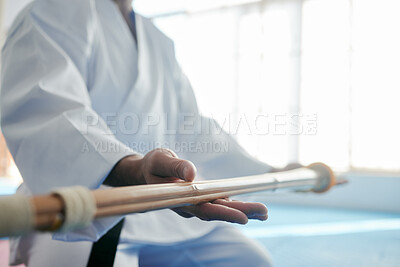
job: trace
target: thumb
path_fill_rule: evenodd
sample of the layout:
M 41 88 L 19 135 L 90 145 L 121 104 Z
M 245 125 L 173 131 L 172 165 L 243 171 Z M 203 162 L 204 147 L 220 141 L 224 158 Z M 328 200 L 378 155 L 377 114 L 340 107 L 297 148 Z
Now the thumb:
M 175 177 L 187 181 L 193 181 L 196 175 L 196 171 L 197 171 L 195 166 L 192 162 L 178 158 L 176 154 L 170 150 L 166 149 L 158 149 L 153 151 L 151 169 L 152 174 L 158 176 L 171 177 Z

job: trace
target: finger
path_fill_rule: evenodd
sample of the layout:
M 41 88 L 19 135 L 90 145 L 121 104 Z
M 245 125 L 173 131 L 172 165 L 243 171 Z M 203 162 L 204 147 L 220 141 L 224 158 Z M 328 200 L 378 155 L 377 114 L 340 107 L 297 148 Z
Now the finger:
M 241 211 L 224 205 L 215 204 L 211 203 L 205 203 L 194 206 L 183 207 L 182 210 L 188 213 L 198 217 L 203 220 L 210 221 L 216 220 L 223 221 L 232 222 L 230 223 L 246 224 L 248 221 L 247 215 Z
M 239 210 L 245 214 L 250 219 L 266 220 L 268 217 L 268 210 L 266 206 L 264 204 L 260 203 L 254 203 L 238 201 L 232 201 L 225 199 L 218 199 L 216 200 L 211 203 L 222 205 L 233 208 Z
M 186 181 L 193 181 L 196 175 L 196 168 L 192 162 L 185 160 L 179 159 L 173 151 L 166 149 L 159 149 L 153 153 L 152 158 L 152 162 L 151 173 L 154 175 L 168 177 L 172 176 Z

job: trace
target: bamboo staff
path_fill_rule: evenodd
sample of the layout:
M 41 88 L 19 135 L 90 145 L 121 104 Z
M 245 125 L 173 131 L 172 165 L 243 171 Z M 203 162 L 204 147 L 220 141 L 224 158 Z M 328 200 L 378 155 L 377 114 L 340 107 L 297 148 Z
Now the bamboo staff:
M 280 189 L 289 189 L 301 191 L 324 192 L 328 190 L 336 183 L 334 174 L 329 167 L 321 163 L 316 163 L 306 167 L 287 171 L 242 177 L 217 180 L 158 184 L 123 187 L 101 190 L 88 191 L 95 204 L 93 219 L 103 217 L 141 212 L 167 208 L 172 208 L 193 205 L 231 196 L 261 191 L 274 191 Z M 68 207 L 67 201 L 56 194 L 33 196 L 28 200 L 33 208 L 33 225 L 31 229 L 51 231 L 57 230 L 64 224 L 64 215 L 73 207 Z M 0 236 L 20 234 L 27 231 L 27 229 L 13 229 L 12 233 L 6 233 L 1 228 L 1 218 L 0 220 Z M 10 201 L 5 197 L 0 200 L 0 210 L 2 202 Z M 1 215 L 4 221 L 6 215 Z

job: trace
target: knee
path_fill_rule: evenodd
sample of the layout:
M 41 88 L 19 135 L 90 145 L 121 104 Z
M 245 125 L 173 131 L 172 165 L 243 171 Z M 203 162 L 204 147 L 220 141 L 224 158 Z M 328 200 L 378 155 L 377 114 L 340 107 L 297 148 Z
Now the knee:
M 236 257 L 234 266 L 245 266 L 264 267 L 268 267 L 272 266 L 272 264 L 270 256 L 267 250 L 263 247 L 257 242 L 253 240 L 247 240 L 239 250 Z

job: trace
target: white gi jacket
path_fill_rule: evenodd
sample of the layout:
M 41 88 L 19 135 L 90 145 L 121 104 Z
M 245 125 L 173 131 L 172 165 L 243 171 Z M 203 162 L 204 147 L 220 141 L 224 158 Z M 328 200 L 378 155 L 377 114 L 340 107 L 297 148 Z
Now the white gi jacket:
M 202 177 L 215 179 L 268 172 L 271 167 L 252 158 L 227 133 L 207 127 L 191 127 L 214 122 L 200 116 L 192 88 L 176 61 L 173 42 L 156 28 L 148 19 L 136 15 L 138 48 L 125 21 L 112 0 L 36 0 L 21 12 L 10 29 L 2 53 L 1 94 L 1 116 L 2 130 L 10 150 L 24 179 L 23 192 L 36 194 L 48 192 L 55 187 L 81 185 L 94 189 L 100 186 L 114 165 L 124 156 L 136 153 L 145 153 L 160 145 L 176 150 L 180 157 L 193 161 Z M 181 241 L 202 236 L 215 227 L 216 223 L 204 222 L 196 218 L 185 219 L 168 210 L 128 215 L 120 238 L 126 242 L 168 243 Z M 85 230 L 68 234 L 56 234 L 54 238 L 66 240 L 96 240 L 118 221 L 114 218 L 106 220 L 98 220 Z M 212 143 L 228 144 L 228 150 L 199 149 L 199 145 L 212 145 Z M 20 251 L 12 257 L 22 257 Z M 18 250 L 19 242 L 12 244 Z

